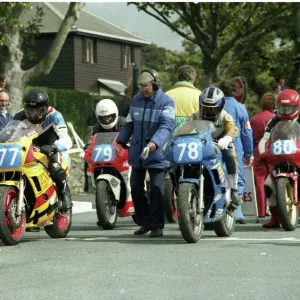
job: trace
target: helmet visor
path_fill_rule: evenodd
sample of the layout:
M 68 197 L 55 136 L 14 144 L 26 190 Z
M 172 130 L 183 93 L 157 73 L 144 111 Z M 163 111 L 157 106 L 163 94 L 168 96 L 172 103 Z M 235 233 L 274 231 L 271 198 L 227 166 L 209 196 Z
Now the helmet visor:
M 200 112 L 203 118 L 206 119 L 214 119 L 219 115 L 223 108 L 222 106 L 210 106 L 202 104 L 200 104 Z
M 107 125 L 108 125 L 114 122 L 116 118 L 116 114 L 109 114 L 111 115 L 103 116 L 98 116 L 98 117 L 100 124 Z
M 31 122 L 35 123 L 40 121 L 44 119 L 46 115 L 47 111 L 47 107 L 34 107 L 34 108 L 29 106 L 25 106 L 24 110 L 26 118 Z
M 288 106 L 283 106 L 279 105 L 277 108 L 280 115 L 287 116 L 292 115 L 298 111 L 298 105 Z

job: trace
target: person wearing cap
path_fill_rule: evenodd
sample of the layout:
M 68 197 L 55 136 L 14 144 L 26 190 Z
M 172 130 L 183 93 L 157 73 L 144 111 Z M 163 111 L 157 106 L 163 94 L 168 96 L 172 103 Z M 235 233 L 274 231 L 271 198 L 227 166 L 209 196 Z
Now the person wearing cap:
M 194 68 L 188 65 L 184 65 L 178 68 L 178 80 L 170 90 L 165 93 L 174 100 L 175 106 L 175 127 L 180 123 L 186 121 L 191 115 L 199 110 L 199 99 L 201 91 L 194 86 L 195 78 L 197 74 Z
M 163 234 L 164 222 L 164 201 L 163 197 L 164 190 L 163 186 L 164 182 L 164 170 L 169 165 L 162 153 L 163 147 L 169 137 L 174 125 L 175 112 L 174 101 L 161 90 L 158 75 L 153 69 L 147 69 L 142 71 L 138 79 L 138 85 L 141 92 L 133 97 L 129 113 L 117 139 L 118 145 L 116 149 L 116 154 L 119 155 L 122 148 L 130 141 L 129 156 L 128 161 L 132 168 L 130 181 L 132 197 L 139 224 L 143 225 L 133 233 L 136 235 L 143 235 L 151 231 L 150 237 L 161 237 Z M 150 186 L 149 201 L 144 185 L 147 170 L 150 176 Z

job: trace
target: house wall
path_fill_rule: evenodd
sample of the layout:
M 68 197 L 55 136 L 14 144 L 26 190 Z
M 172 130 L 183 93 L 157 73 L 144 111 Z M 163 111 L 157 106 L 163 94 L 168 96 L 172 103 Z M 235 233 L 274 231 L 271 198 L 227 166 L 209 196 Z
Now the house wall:
M 50 87 L 53 88 L 74 89 L 74 51 L 73 36 L 68 36 L 62 48 L 61 52 L 50 73 L 39 80 L 40 81 L 29 83 L 31 84 Z M 32 67 L 37 63 L 44 57 L 51 45 L 55 37 L 54 35 L 47 35 L 43 34 L 36 39 L 35 45 L 34 45 L 29 48 L 34 52 L 36 57 L 34 60 L 30 61 L 27 59 L 24 60 L 24 64 L 23 68 L 26 70 Z
M 121 59 L 122 51 L 122 44 L 118 42 L 100 39 L 96 40 L 97 58 L 95 64 L 85 63 L 83 59 L 83 44 L 84 36 L 74 36 L 75 82 L 75 89 L 81 91 L 98 93 L 99 89 L 98 78 L 100 78 L 120 81 L 126 85 L 128 85 L 128 78 L 132 68 L 126 69 L 122 69 L 122 57 Z M 130 45 L 134 48 L 134 61 L 140 65 L 141 59 L 141 51 L 139 46 Z

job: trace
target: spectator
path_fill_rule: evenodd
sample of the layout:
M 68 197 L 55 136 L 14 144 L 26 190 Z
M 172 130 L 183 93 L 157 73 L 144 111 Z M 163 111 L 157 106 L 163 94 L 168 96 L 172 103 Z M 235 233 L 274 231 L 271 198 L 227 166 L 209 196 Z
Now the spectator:
M 119 116 L 125 117 L 128 115 L 131 103 L 131 97 L 128 92 L 128 88 L 125 88 L 124 92 L 124 96 L 123 98 L 119 103 L 118 108 L 119 112 Z
M 274 83 L 273 89 L 273 93 L 275 97 L 276 99 L 277 97 L 281 91 L 281 87 L 280 84 L 276 83 L 275 85 Z
M 194 87 L 195 78 L 197 74 L 194 68 L 188 65 L 184 65 L 178 68 L 178 80 L 170 90 L 165 93 L 174 100 L 175 106 L 175 127 L 181 122 L 186 121 L 191 115 L 199 110 L 199 98 L 201 91 Z
M 7 84 L 7 81 L 5 77 L 1 76 L 0 79 L 0 89 L 5 89 Z
M 253 129 L 253 135 L 255 148 L 254 151 L 254 166 L 253 164 L 254 171 L 255 183 L 257 204 L 258 208 L 258 217 L 266 217 L 266 199 L 264 189 L 264 184 L 267 177 L 269 173 L 268 165 L 265 161 L 260 161 L 260 155 L 258 149 L 258 145 L 264 134 L 266 126 L 271 119 L 275 116 L 274 112 L 275 108 L 276 96 L 272 93 L 269 92 L 264 94 L 261 100 L 261 105 L 262 111 L 254 116 L 251 120 L 251 126 Z
M 129 164 L 132 165 L 132 169 L 130 181 L 132 198 L 137 215 L 138 223 L 143 225 L 133 234 L 138 235 L 144 235 L 151 230 L 150 237 L 159 237 L 163 236 L 164 221 L 164 169 L 169 165 L 162 153 L 162 149 L 170 134 L 173 128 L 175 113 L 174 104 L 173 100 L 160 89 L 158 74 L 153 69 L 147 69 L 142 72 L 138 79 L 140 93 L 133 98 L 129 113 L 117 139 L 118 145 L 116 149 L 116 154 L 119 155 L 121 149 L 129 140 L 132 135 L 129 151 Z M 149 201 L 144 185 L 145 176 L 147 169 L 150 176 L 150 186 Z
M 9 103 L 9 96 L 7 91 L 3 89 L 0 89 L 0 130 L 2 130 L 13 118 L 6 109 L 8 107 Z
M 280 76 L 282 77 L 278 77 L 276 81 L 280 86 L 280 91 L 282 91 L 288 88 L 285 86 L 285 81 L 284 77 Z
M 235 147 L 238 159 L 238 193 L 239 197 L 243 198 L 244 191 L 243 168 L 244 163 L 250 166 L 253 160 L 253 141 L 252 132 L 247 111 L 244 105 L 240 103 L 233 97 L 236 93 L 238 86 L 232 81 L 224 81 L 220 83 L 220 88 L 223 92 L 225 96 L 225 111 L 231 115 L 238 129 L 239 133 L 237 137 L 233 142 Z M 238 206 L 236 213 L 236 220 L 238 224 L 246 224 L 242 211 L 241 206 Z

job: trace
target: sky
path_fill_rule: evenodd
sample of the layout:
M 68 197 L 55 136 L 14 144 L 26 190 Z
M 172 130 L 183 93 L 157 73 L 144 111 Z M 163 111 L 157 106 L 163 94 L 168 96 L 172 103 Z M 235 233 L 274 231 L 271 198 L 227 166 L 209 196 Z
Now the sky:
M 138 12 L 137 8 L 133 5 L 127 6 L 127 3 L 115 2 L 87 2 L 84 9 L 103 19 L 108 21 L 118 26 L 136 34 L 157 45 L 171 50 L 181 51 L 182 49 L 181 43 L 183 39 L 178 34 L 173 32 L 165 25 L 142 11 Z

